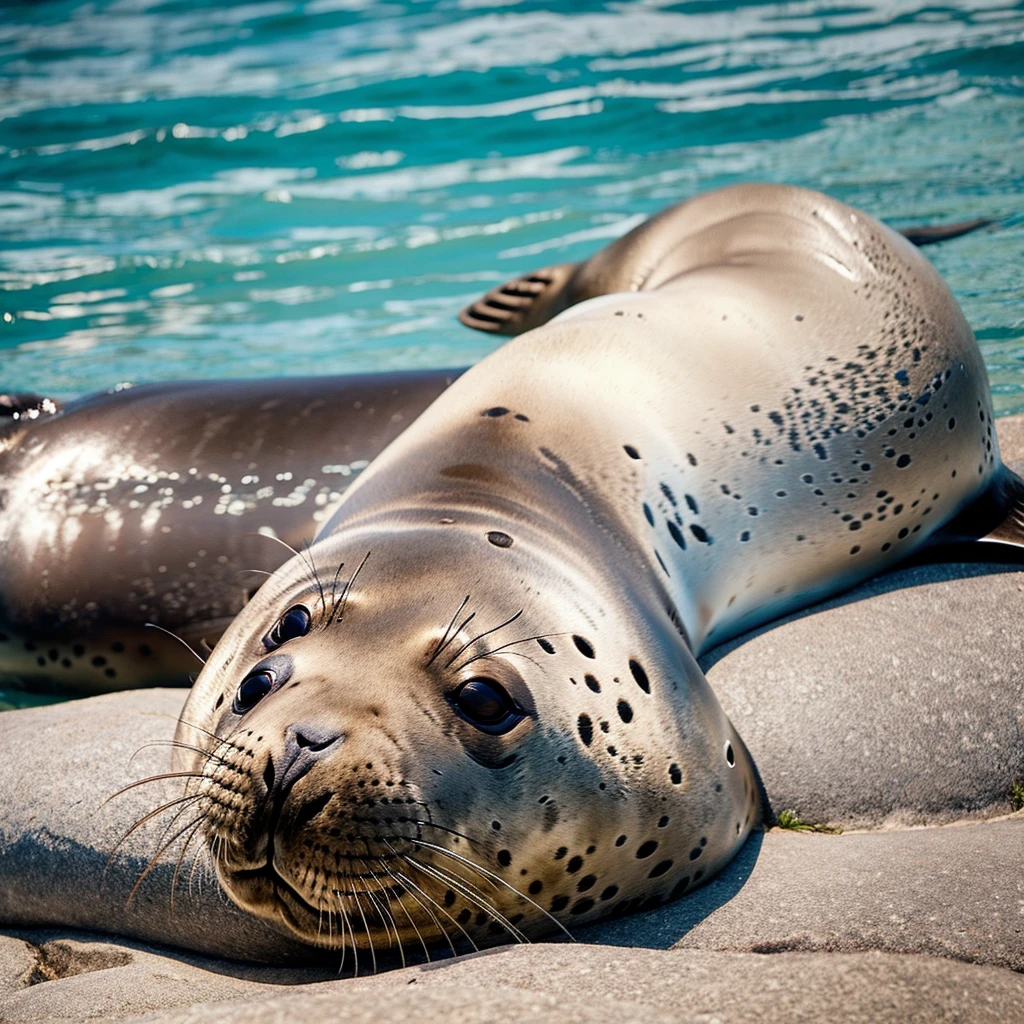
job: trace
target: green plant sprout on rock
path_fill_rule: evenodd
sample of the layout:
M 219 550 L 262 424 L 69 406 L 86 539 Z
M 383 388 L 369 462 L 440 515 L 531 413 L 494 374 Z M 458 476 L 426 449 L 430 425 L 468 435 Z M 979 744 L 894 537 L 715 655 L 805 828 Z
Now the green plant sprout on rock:
M 1010 789 L 1009 794 L 1012 810 L 1016 812 L 1024 809 L 1024 782 L 1017 781 L 1013 783 Z
M 840 827 L 806 822 L 800 819 L 792 809 L 784 809 L 778 813 L 775 824 L 778 828 L 801 832 L 810 832 L 832 834 L 839 834 L 843 831 Z M 1024 787 L 1020 794 L 1024 799 Z

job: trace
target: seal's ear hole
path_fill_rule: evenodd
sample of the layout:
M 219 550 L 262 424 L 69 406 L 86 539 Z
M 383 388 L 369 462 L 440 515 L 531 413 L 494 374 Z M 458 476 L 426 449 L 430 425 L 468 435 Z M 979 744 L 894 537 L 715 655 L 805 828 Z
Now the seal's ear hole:
M 725 759 L 730 768 L 735 767 L 736 760 L 734 750 L 731 743 L 727 741 L 725 745 Z
M 308 609 L 302 605 L 296 605 L 287 610 L 263 639 L 264 647 L 269 651 L 274 650 L 290 640 L 306 635 L 311 627 L 311 615 Z

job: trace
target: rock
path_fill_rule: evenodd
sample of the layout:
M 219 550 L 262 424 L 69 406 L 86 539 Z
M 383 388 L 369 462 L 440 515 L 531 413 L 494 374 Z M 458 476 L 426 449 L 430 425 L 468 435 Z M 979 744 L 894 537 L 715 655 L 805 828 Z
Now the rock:
M 81 934 L 74 939 L 46 933 L 32 937 L 31 942 L 5 937 L 0 942 L 19 945 L 29 966 L 14 983 L 0 989 L 0 1018 L 7 1024 L 18 1021 L 73 1022 L 88 1020 L 111 1020 L 204 1001 L 235 998 L 262 991 L 265 986 L 251 976 L 261 970 L 231 965 L 216 971 L 217 962 L 147 951 L 137 945 Z M 324 975 L 313 972 L 291 971 L 289 980 L 313 980 Z M 278 981 L 282 971 L 268 968 L 265 980 Z
M 0 1013 L 6 1024 L 67 1024 L 90 1020 L 144 1020 L 153 1024 L 180 1024 L 211 1021 L 245 1024 L 305 1019 L 376 1023 L 381 1020 L 415 1018 L 419 1023 L 524 1021 L 599 1024 L 613 1019 L 651 1024 L 790 1022 L 821 1020 L 844 1022 L 1002 1022 L 1016 1018 L 1024 992 L 1024 977 L 1007 970 L 931 958 L 875 953 L 781 953 L 772 955 L 681 950 L 615 949 L 587 944 L 516 946 L 364 978 L 289 985 L 233 976 L 228 965 L 156 956 L 122 946 L 133 962 L 24 988 L 0 999 Z
M 1024 572 L 985 565 L 929 565 L 900 570 L 869 582 L 851 593 L 718 650 L 707 671 L 708 679 L 753 757 L 774 810 L 793 809 L 803 820 L 857 828 L 942 822 L 1008 813 L 1012 784 L 1024 780 L 1024 635 L 1019 628 L 1024 604 Z
M 21 939 L 8 936 L 0 936 L 0 1000 L 4 995 L 28 985 L 28 979 L 34 970 L 37 962 L 30 944 Z
M 837 835 L 808 834 L 777 829 L 753 838 L 718 878 L 697 891 L 654 912 L 597 924 L 576 936 L 588 942 L 773 954 L 781 951 L 834 952 L 879 951 L 944 957 L 1024 971 L 1024 831 L 1024 812 L 1000 821 L 923 829 Z
M 0 923 L 9 926 L 65 926 L 102 930 L 238 959 L 310 962 L 311 952 L 234 907 L 220 893 L 205 867 L 194 872 L 191 856 L 184 857 L 171 900 L 179 842 L 171 845 L 132 893 L 162 843 L 160 836 L 178 808 L 176 804 L 118 844 L 135 822 L 162 803 L 181 795 L 181 780 L 173 779 L 139 786 L 107 801 L 113 794 L 133 781 L 169 770 L 169 746 L 185 694 L 179 690 L 141 690 L 0 714 L 0 748 L 5 751 L 7 764 L 0 783 Z M 175 822 L 171 834 L 191 822 L 187 815 Z

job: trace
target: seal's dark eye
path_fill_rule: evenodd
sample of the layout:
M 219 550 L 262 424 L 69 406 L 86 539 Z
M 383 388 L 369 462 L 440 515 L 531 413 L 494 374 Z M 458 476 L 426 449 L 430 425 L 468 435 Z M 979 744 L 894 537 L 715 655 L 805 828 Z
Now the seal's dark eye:
M 268 670 L 264 669 L 247 676 L 239 686 L 232 704 L 232 708 L 235 714 L 240 715 L 245 714 L 273 689 L 276 674 Z
M 465 682 L 456 692 L 453 699 L 456 709 L 463 718 L 484 732 L 496 735 L 508 732 L 523 718 L 524 712 L 499 683 L 491 679 L 480 677 Z
M 286 611 L 265 637 L 263 641 L 266 650 L 274 650 L 290 640 L 306 635 L 309 631 L 311 626 L 311 618 L 309 610 L 301 605 L 296 605 Z

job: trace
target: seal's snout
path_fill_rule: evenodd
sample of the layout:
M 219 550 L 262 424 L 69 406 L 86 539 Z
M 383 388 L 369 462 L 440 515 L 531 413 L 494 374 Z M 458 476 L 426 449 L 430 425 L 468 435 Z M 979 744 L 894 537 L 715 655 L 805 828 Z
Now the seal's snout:
M 318 764 L 332 756 L 341 747 L 345 737 L 341 731 L 329 724 L 307 721 L 291 725 L 286 729 L 284 747 L 280 766 L 276 773 L 275 788 L 286 794 L 296 782 Z

